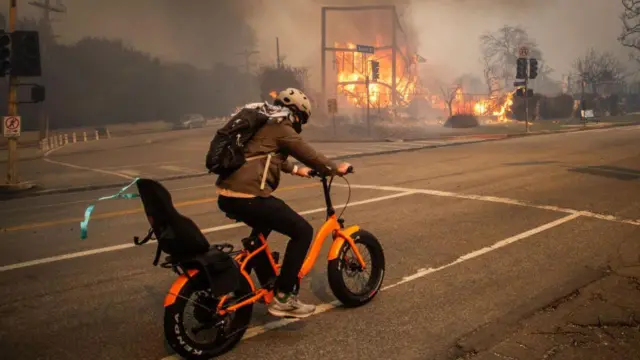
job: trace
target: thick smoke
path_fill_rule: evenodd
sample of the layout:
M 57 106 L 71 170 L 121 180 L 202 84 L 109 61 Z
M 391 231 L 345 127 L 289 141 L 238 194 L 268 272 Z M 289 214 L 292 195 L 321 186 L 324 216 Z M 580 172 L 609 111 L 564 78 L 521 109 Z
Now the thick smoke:
M 245 67 L 244 58 L 236 53 L 255 47 L 260 53 L 250 58 L 256 62 L 276 64 L 276 36 L 280 41 L 280 52 L 286 63 L 297 66 L 308 66 L 315 84 L 318 80 L 320 41 L 320 7 L 325 6 L 392 4 L 397 6 L 409 46 L 414 44 L 420 53 L 431 64 L 453 74 L 464 73 L 481 74 L 478 37 L 482 32 L 495 30 L 505 24 L 522 25 L 539 44 L 549 65 L 556 70 L 558 80 L 562 73 L 570 72 L 573 61 L 590 47 L 613 52 L 624 60 L 629 50 L 621 47 L 616 40 L 621 28 L 619 16 L 622 10 L 619 0 L 538 0 L 534 1 L 508 0 L 402 0 L 398 1 L 334 0 L 196 0 L 186 1 L 164 0 L 64 0 L 69 14 L 60 16 L 55 28 L 63 41 L 73 42 L 85 36 L 106 36 L 112 38 L 121 38 L 134 47 L 171 60 L 185 61 L 203 67 L 210 67 L 215 61 Z M 377 32 L 375 21 L 363 24 L 358 18 L 341 15 L 332 19 L 331 32 L 356 41 Z M 37 15 L 37 10 L 20 1 L 22 15 Z
M 91 1 L 79 0 L 62 0 L 67 8 L 67 14 L 53 16 L 58 20 L 53 26 L 63 42 L 74 42 L 86 36 L 96 36 L 112 38 L 120 38 L 135 48 L 151 53 L 167 60 L 188 62 L 200 67 L 210 67 L 217 62 L 232 63 L 244 59 L 236 54 L 252 48 L 255 43 L 255 30 L 248 24 L 248 19 L 255 16 L 260 0 L 192 0 L 186 1 L 164 0 L 95 0 Z M 25 2 L 20 2 L 19 15 L 39 15 L 39 11 Z

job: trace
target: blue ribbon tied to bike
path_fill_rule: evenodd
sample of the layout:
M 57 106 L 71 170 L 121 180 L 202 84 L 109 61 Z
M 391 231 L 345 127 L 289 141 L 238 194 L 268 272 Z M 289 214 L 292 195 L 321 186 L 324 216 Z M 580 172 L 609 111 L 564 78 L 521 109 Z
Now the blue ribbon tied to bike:
M 117 193 L 113 195 L 97 198 L 96 202 L 105 200 L 124 199 L 131 199 L 138 198 L 140 194 L 134 193 L 124 193 L 140 179 L 136 177 L 132 182 L 124 187 Z M 88 235 L 88 224 L 90 220 L 91 215 L 95 207 L 95 202 L 87 207 L 84 214 L 84 220 L 80 223 L 81 233 L 81 239 L 86 239 Z

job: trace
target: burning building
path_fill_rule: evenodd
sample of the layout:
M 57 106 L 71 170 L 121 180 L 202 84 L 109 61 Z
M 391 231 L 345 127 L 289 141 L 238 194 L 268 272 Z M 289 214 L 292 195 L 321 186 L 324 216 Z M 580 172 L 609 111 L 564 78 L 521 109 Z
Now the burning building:
M 485 122 L 503 122 L 508 120 L 513 102 L 513 94 L 470 95 L 465 93 L 461 85 L 454 87 L 455 91 L 448 94 L 440 94 L 437 88 L 430 89 L 422 85 L 418 77 L 418 68 L 422 58 L 413 51 L 416 46 L 404 31 L 395 6 L 382 5 L 378 6 L 328 7 L 322 8 L 321 97 L 322 103 L 326 104 L 328 99 L 335 98 L 343 109 L 355 110 L 370 107 L 374 109 L 395 110 L 402 112 L 414 102 L 419 102 L 444 115 L 455 114 L 472 114 L 484 118 Z M 377 79 L 373 75 L 374 71 L 372 61 L 377 63 Z
M 395 6 L 389 5 L 374 6 L 344 7 L 323 7 L 322 12 L 322 94 L 324 99 L 336 97 L 338 101 L 353 108 L 366 107 L 368 102 L 371 107 L 382 108 L 401 106 L 406 106 L 416 93 L 418 81 L 417 70 L 417 56 L 410 50 L 412 47 L 404 31 Z M 342 20 L 327 21 L 328 12 L 339 15 L 345 15 Z M 373 70 L 372 61 L 378 62 L 378 79 L 372 79 Z M 355 30 L 348 33 L 343 25 L 347 23 L 356 24 Z

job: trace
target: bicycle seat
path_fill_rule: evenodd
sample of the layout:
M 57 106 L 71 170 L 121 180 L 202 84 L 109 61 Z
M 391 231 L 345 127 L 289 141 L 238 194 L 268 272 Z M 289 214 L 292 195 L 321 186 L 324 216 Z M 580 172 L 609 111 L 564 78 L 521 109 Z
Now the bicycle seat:
M 207 253 L 211 246 L 197 225 L 189 218 L 179 213 L 172 202 L 172 198 L 169 192 L 165 187 L 155 180 L 142 178 L 136 182 L 139 194 L 148 220 L 152 230 L 156 237 L 161 250 L 174 258 L 182 258 Z

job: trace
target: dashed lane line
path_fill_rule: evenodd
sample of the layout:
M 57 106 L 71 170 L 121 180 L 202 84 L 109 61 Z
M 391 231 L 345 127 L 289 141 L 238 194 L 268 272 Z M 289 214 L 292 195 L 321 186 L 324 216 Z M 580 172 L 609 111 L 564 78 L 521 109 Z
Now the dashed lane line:
M 0 273 L 8 271 L 66 260 L 115 251 L 131 248 L 136 246 L 134 243 L 125 244 L 84 251 L 33 260 L 4 266 L 0 266 Z M 356 206 L 393 199 L 415 194 L 415 192 L 402 192 L 384 196 L 371 198 L 364 200 L 349 203 L 349 206 Z M 245 227 L 244 223 L 235 223 L 204 229 L 201 230 L 205 234 L 242 227 Z M 300 212 L 301 216 L 326 211 L 325 207 Z M 337 209 L 345 207 L 345 203 L 334 207 Z

